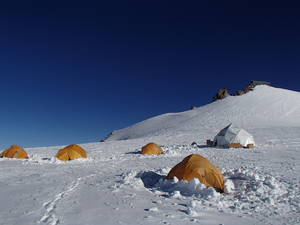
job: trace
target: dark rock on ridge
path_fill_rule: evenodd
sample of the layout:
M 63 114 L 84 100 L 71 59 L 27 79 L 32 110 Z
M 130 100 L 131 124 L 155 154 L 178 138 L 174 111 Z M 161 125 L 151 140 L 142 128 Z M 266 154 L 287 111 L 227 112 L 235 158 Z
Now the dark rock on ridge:
M 222 99 L 230 95 L 227 90 L 226 88 L 221 88 L 223 89 L 220 89 L 218 93 L 214 96 L 213 97 L 213 101 L 218 101 L 216 100 Z
M 239 96 L 248 93 L 248 92 L 253 90 L 255 86 L 260 85 L 269 85 L 270 87 L 270 82 L 260 81 L 253 81 L 253 79 L 249 85 L 247 85 L 247 86 L 243 91 L 239 90 L 233 95 L 235 96 Z M 218 101 L 216 100 L 222 99 L 230 95 L 227 90 L 226 88 L 222 88 L 214 97 L 213 95 L 213 101 Z

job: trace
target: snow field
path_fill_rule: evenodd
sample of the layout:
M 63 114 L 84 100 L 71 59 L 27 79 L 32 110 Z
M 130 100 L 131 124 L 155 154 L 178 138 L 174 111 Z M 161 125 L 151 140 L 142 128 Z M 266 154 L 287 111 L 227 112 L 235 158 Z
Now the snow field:
M 46 151 L 38 148 L 25 150 L 31 153 L 28 160 L 4 159 L 0 160 L 8 172 L 2 174 L 1 190 L 3 194 L 0 198 L 6 203 L 2 208 L 2 222 L 7 221 L 15 222 L 18 217 L 22 224 L 78 224 L 95 224 L 100 221 L 107 225 L 116 223 L 125 224 L 188 224 L 192 223 L 199 224 L 237 224 L 241 222 L 245 224 L 259 223 L 264 224 L 299 224 L 299 180 L 293 178 L 299 170 L 299 163 L 290 164 L 285 157 L 289 152 L 293 154 L 289 156 L 299 161 L 299 153 L 292 151 L 300 144 L 300 140 L 292 136 L 293 142 L 288 142 L 292 137 L 284 138 L 281 133 L 281 142 L 273 135 L 272 140 L 266 139 L 265 143 L 254 149 L 240 149 L 208 148 L 198 144 L 198 146 L 188 144 L 182 145 L 162 146 L 165 154 L 158 156 L 152 155 L 148 156 L 140 155 L 143 140 L 110 142 L 85 144 L 81 146 L 87 149 L 88 158 L 64 162 L 60 161 L 53 157 L 60 147 L 49 147 Z M 186 156 L 194 153 L 202 155 L 219 167 L 226 180 L 227 193 L 221 194 L 217 192 L 212 188 L 206 188 L 195 179 L 190 182 L 164 179 L 170 169 Z M 118 153 L 111 155 L 113 149 L 119 149 Z M 268 158 L 263 155 L 272 153 Z M 255 133 L 261 133 L 258 128 Z
M 53 157 L 63 146 L 32 148 L 25 149 L 30 157 L 23 160 L 0 158 L 0 203 L 0 224 L 163 224 L 300 224 L 300 195 L 299 191 L 300 151 L 299 93 L 267 87 L 262 87 L 246 95 L 222 100 L 200 108 L 177 114 L 168 114 L 156 117 L 116 132 L 104 142 L 80 144 L 86 151 L 88 157 L 65 162 Z M 176 179 L 164 180 L 170 169 L 187 156 L 194 153 L 204 156 L 220 169 L 226 181 L 226 192 L 221 194 L 210 187 L 206 188 L 196 178 L 188 182 Z M 206 139 L 212 139 L 223 128 L 231 122 L 239 125 L 254 136 L 257 146 L 252 149 L 232 149 L 209 147 L 205 146 Z M 163 147 L 164 155 L 140 155 L 141 148 L 149 142 L 154 142 Z M 198 144 L 191 145 L 194 141 Z

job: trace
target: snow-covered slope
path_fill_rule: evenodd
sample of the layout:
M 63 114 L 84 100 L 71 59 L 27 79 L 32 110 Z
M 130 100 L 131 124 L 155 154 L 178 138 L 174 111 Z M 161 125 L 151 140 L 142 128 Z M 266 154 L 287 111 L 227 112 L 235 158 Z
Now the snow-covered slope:
M 20 160 L 16 159 L 0 158 L 0 224 L 47 224 L 52 225 L 65 224 L 69 225 L 84 224 L 160 224 L 242 224 L 246 225 L 261 224 L 300 224 L 300 163 L 300 148 L 299 93 L 265 86 L 258 86 L 254 91 L 240 97 L 229 97 L 199 108 L 185 112 L 158 116 L 118 131 L 103 142 L 80 144 L 86 151 L 88 157 L 67 162 L 58 160 L 54 156 L 62 146 L 27 148 L 29 159 Z M 165 179 L 170 169 L 187 156 L 195 153 L 204 156 L 220 169 L 226 181 L 226 193 L 221 194 L 210 188 L 206 188 L 194 178 L 190 182 Z M 256 146 L 252 149 L 234 149 L 209 147 L 203 146 L 207 138 L 212 139 L 219 131 L 231 122 L 241 126 L 255 137 Z M 164 154 L 146 156 L 140 154 L 141 148 L 152 140 L 162 146 Z M 198 145 L 191 145 L 192 141 L 196 141 Z
M 106 141 L 124 140 L 138 138 L 161 136 L 170 136 L 178 135 L 178 138 L 182 137 L 186 138 L 186 134 L 197 133 L 197 135 L 202 132 L 218 131 L 221 128 L 231 123 L 233 123 L 245 128 L 259 127 L 300 126 L 300 93 L 296 92 L 264 85 L 259 85 L 252 91 L 240 96 L 230 96 L 226 98 L 195 109 L 179 113 L 169 113 L 154 117 L 118 131 L 108 137 Z M 192 138 L 195 139 L 194 135 Z

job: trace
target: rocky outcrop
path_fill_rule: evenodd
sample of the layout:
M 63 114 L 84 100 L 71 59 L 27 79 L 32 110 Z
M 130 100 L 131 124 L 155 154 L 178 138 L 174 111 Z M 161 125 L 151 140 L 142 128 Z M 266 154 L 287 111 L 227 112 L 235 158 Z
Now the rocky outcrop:
M 239 90 L 233 95 L 235 96 L 239 96 L 248 93 L 248 92 L 253 90 L 255 86 L 260 85 L 269 85 L 270 87 L 270 82 L 260 81 L 253 81 L 253 79 L 249 85 L 247 85 L 247 86 L 243 91 Z M 218 101 L 216 100 L 222 99 L 230 95 L 227 90 L 226 88 L 222 88 L 214 97 L 213 95 L 213 101 Z
M 247 93 L 252 90 L 254 89 L 252 88 L 256 87 L 250 84 L 248 85 L 247 86 L 243 91 L 240 90 L 235 93 L 234 96 L 239 96 Z
M 109 135 L 103 138 L 102 138 L 100 142 L 104 142 L 107 138 L 116 132 L 116 131 L 113 130 Z
M 239 90 L 233 95 L 236 96 L 243 95 L 245 93 L 243 91 Z
M 222 99 L 230 95 L 227 90 L 226 88 L 221 88 L 223 89 L 220 89 L 218 93 L 214 96 L 213 97 L 213 101 L 218 101 L 216 100 Z
M 250 84 L 248 85 L 247 86 L 244 90 L 244 93 L 246 93 L 250 91 L 252 91 L 255 86 L 254 86 Z

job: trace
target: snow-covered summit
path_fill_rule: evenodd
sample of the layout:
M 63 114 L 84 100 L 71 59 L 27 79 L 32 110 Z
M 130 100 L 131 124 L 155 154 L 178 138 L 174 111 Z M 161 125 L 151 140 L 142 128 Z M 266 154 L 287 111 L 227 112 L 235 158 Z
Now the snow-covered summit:
M 231 123 L 235 123 L 244 128 L 259 127 L 281 127 L 300 126 L 300 93 L 284 89 L 276 88 L 265 85 L 260 85 L 255 87 L 253 91 L 241 96 L 229 96 L 223 99 L 195 109 L 178 113 L 169 113 L 157 116 L 117 131 L 105 140 L 108 141 L 122 140 L 160 136 L 165 136 L 167 137 L 177 135 L 178 138 L 184 137 L 186 140 L 186 135 L 191 136 L 192 133 L 199 135 L 204 128 L 207 131 L 216 131 Z

